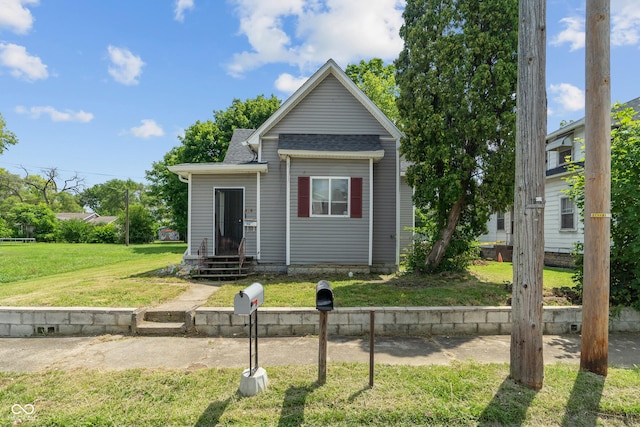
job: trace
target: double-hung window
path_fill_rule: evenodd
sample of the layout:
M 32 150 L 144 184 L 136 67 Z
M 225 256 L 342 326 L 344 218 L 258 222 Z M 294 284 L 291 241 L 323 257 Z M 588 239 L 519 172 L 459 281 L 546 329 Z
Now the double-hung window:
M 575 212 L 575 206 L 572 200 L 568 197 L 560 198 L 561 204 L 561 230 L 571 230 L 575 228 L 574 218 Z
M 311 216 L 340 216 L 349 217 L 349 190 L 350 186 L 349 184 L 350 178 L 336 177 L 311 177 Z
M 503 212 L 498 212 L 496 216 L 497 226 L 497 231 L 505 231 L 505 213 Z

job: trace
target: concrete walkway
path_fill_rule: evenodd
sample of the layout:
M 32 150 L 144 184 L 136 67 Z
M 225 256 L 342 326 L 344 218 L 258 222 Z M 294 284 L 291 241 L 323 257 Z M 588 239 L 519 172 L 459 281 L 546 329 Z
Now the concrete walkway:
M 173 299 L 157 306 L 150 307 L 149 310 L 176 311 L 184 310 L 186 311 L 204 304 L 212 294 L 218 290 L 223 283 L 222 281 L 220 284 L 196 283 L 191 283 L 185 291 Z
M 11 372 L 35 372 L 52 369 L 68 370 L 79 369 L 119 370 L 133 368 L 197 369 L 219 367 L 247 368 L 249 364 L 249 338 L 155 337 L 146 337 L 106 335 L 90 337 L 0 338 L 0 371 Z M 396 338 L 380 337 L 375 340 L 375 363 L 382 364 L 423 365 L 446 365 L 458 361 L 476 361 L 480 363 L 510 363 L 510 335 L 494 336 L 445 336 Z M 318 337 L 290 337 L 280 338 L 264 337 L 259 339 L 259 365 L 264 367 L 295 364 L 318 365 Z M 330 337 L 328 348 L 328 362 L 354 362 L 369 363 L 369 343 L 368 338 Z M 610 336 L 609 357 L 610 366 L 629 368 L 640 365 L 640 334 L 614 334 Z M 579 364 L 580 337 L 576 335 L 544 336 L 544 360 L 546 364 L 561 362 Z

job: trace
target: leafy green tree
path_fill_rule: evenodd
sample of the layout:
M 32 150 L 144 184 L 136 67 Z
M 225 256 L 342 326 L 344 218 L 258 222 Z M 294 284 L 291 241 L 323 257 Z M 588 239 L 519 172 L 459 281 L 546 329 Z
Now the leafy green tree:
M 146 172 L 147 179 L 151 182 L 150 193 L 155 201 L 153 205 L 160 217 L 167 217 L 171 219 L 172 225 L 183 236 L 187 236 L 187 204 L 188 200 L 187 187 L 178 177 L 167 169 L 168 166 L 185 163 L 219 162 L 223 160 L 234 130 L 238 128 L 256 128 L 269 118 L 280 106 L 280 102 L 273 94 L 269 99 L 261 95 L 253 99 L 248 99 L 244 101 L 234 99 L 231 106 L 225 110 L 214 111 L 214 119 L 203 122 L 198 121 L 187 129 L 184 136 L 178 137 L 182 145 L 174 147 L 164 156 L 162 161 L 154 162 L 151 170 Z
M 141 183 L 137 183 L 130 179 L 126 180 L 113 179 L 104 183 L 95 185 L 86 189 L 79 195 L 79 199 L 82 205 L 89 207 L 92 211 L 104 216 L 116 216 L 122 212 L 125 208 L 125 202 L 127 191 L 129 195 L 129 203 L 139 203 L 145 206 L 149 203 L 145 185 Z
M 58 230 L 58 221 L 50 207 L 45 204 L 33 205 L 22 203 L 17 203 L 8 214 L 6 220 L 12 231 L 13 237 L 33 237 L 40 241 L 55 241 Z
M 59 228 L 59 239 L 68 243 L 87 243 L 93 231 L 94 226 L 88 222 L 76 219 L 69 219 L 71 220 L 60 221 Z
M 634 119 L 634 114 L 638 114 L 632 109 L 622 109 L 620 105 L 614 105 L 612 117 L 615 124 L 611 133 L 611 212 L 612 216 L 611 237 L 613 244 L 611 248 L 610 301 L 613 305 L 630 306 L 640 310 L 640 253 L 640 172 L 640 119 Z M 584 173 L 579 163 L 572 168 L 573 173 L 567 180 L 570 186 L 568 193 L 582 213 L 584 212 Z M 582 257 L 580 256 L 577 263 L 580 268 L 577 277 L 579 284 L 582 285 Z
M 13 145 L 18 143 L 18 140 L 14 133 L 8 130 L 6 126 L 6 122 L 0 112 L 0 154 L 2 154 L 4 150 L 8 148 L 9 145 Z
M 157 226 L 153 218 L 145 207 L 139 204 L 134 204 L 129 206 L 129 243 L 139 243 L 137 244 L 150 243 L 155 239 Z M 125 229 L 124 225 L 126 221 L 126 215 L 123 211 L 118 217 L 118 222 L 121 227 L 121 234 L 120 241 L 124 242 L 125 238 L 124 235 Z
M 12 232 L 5 219 L 1 217 L 0 218 L 0 238 L 5 238 L 10 237 L 12 236 Z
M 424 264 L 427 272 L 443 269 L 442 260 L 455 257 L 468 250 L 472 241 L 484 232 L 491 212 L 504 209 L 513 203 L 515 165 L 515 99 L 517 76 L 517 48 L 518 4 L 517 0 L 409 0 L 404 11 L 404 23 L 399 34 L 404 40 L 404 47 L 395 63 L 397 71 L 396 78 L 400 91 L 398 102 L 401 125 L 406 136 L 401 143 L 401 151 L 411 163 L 407 172 L 407 180 L 415 189 L 414 203 L 428 215 L 436 230 L 428 238 L 431 245 Z
M 357 85 L 394 123 L 398 123 L 398 109 L 396 104 L 396 100 L 398 96 L 398 87 L 396 83 L 395 76 L 396 70 L 394 64 L 387 64 L 386 66 L 380 58 L 374 58 L 367 62 L 361 60 L 359 64 L 349 64 L 345 71 L 346 73 Z
M 29 189 L 39 196 L 43 202 L 52 208 L 56 210 L 56 203 L 67 203 L 68 208 L 69 199 L 60 195 L 63 193 L 67 193 L 75 195 L 80 193 L 84 186 L 84 179 L 76 174 L 71 177 L 63 179 L 56 168 L 42 169 L 43 175 L 32 175 L 25 169 L 26 175 L 22 180 Z M 81 206 L 76 203 L 77 208 L 73 211 L 83 212 Z

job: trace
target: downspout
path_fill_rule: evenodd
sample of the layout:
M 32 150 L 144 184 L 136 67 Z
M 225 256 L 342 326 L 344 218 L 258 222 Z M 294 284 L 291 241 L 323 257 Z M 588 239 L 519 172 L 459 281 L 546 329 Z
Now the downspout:
M 291 261 L 290 256 L 291 252 L 290 243 L 290 205 L 290 193 L 291 189 L 290 180 L 290 158 L 288 155 L 286 158 L 286 222 L 286 237 L 285 235 L 286 243 L 286 265 L 289 266 Z
M 369 243 L 368 264 L 371 268 L 372 265 L 373 251 L 373 193 L 373 160 L 371 157 L 369 160 Z
M 188 184 L 188 228 L 187 232 L 188 238 L 188 256 L 192 256 L 192 247 L 193 243 L 192 234 L 192 221 L 191 217 L 192 205 L 192 176 L 191 172 L 186 180 L 180 175 L 178 177 L 180 181 Z

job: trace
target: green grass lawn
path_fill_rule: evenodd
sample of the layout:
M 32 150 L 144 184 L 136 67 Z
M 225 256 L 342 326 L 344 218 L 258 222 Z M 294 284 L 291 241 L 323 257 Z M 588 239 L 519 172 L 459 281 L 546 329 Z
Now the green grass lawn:
M 317 366 L 268 367 L 269 385 L 266 391 L 247 399 L 237 393 L 242 369 L 89 371 L 48 371 L 29 374 L 0 372 L 0 425 L 17 425 L 19 416 L 10 412 L 13 404 L 34 405 L 31 418 L 24 417 L 25 425 L 54 426 L 205 426 L 227 425 L 250 426 L 347 426 L 356 425 L 379 426 L 414 426 L 419 425 L 456 426 L 561 426 L 621 426 L 640 425 L 640 369 L 610 369 L 607 378 L 580 371 L 576 365 L 559 364 L 546 366 L 544 387 L 537 392 L 519 386 L 508 378 L 509 368 L 504 364 L 481 364 L 464 362 L 446 366 L 376 366 L 375 385 L 371 390 L 368 385 L 368 364 L 328 364 L 326 385 L 317 385 Z
M 158 304 L 173 298 L 185 290 L 190 281 L 173 276 L 157 274 L 169 264 L 179 264 L 186 246 L 182 243 L 162 243 L 143 245 L 69 244 L 37 243 L 33 244 L 0 244 L 0 305 L 13 306 L 55 306 L 140 307 Z M 315 307 L 315 285 L 321 279 L 329 280 L 334 290 L 336 307 L 376 306 L 485 306 L 506 305 L 511 293 L 508 284 L 512 279 L 511 263 L 487 262 L 471 266 L 467 272 L 432 275 L 357 275 L 350 279 L 345 275 L 289 277 L 285 275 L 269 276 L 256 275 L 246 280 L 228 284 L 220 283 L 211 284 L 220 287 L 204 306 L 227 307 L 232 305 L 235 294 L 256 280 L 265 286 L 265 307 Z M 551 294 L 553 288 L 572 287 L 570 270 L 546 268 L 544 272 L 545 293 Z M 549 304 L 570 304 L 560 299 L 556 298 L 545 302 Z
M 181 243 L 163 243 L 132 246 L 99 244 L 67 244 L 37 243 L 36 244 L 0 245 L 0 305 L 15 306 L 59 306 L 128 307 L 140 307 L 161 303 L 176 296 L 185 290 L 189 282 L 175 277 L 158 275 L 157 271 L 170 265 L 180 263 L 186 245 Z
M 235 294 L 254 281 L 260 282 L 265 288 L 265 296 L 264 307 L 315 307 L 315 287 L 319 279 L 325 279 L 330 282 L 334 293 L 335 305 L 339 307 L 376 306 L 497 306 L 506 305 L 511 295 L 510 287 L 505 285 L 512 281 L 512 263 L 487 262 L 471 266 L 467 272 L 432 275 L 414 275 L 410 274 L 382 276 L 376 275 L 357 275 L 352 278 L 342 275 L 335 275 L 319 277 L 256 276 L 244 281 L 224 285 L 212 295 L 205 306 L 222 307 L 231 305 Z M 553 296 L 553 288 L 573 287 L 570 269 L 544 268 L 544 284 L 545 292 L 549 297 L 549 304 L 571 304 Z

